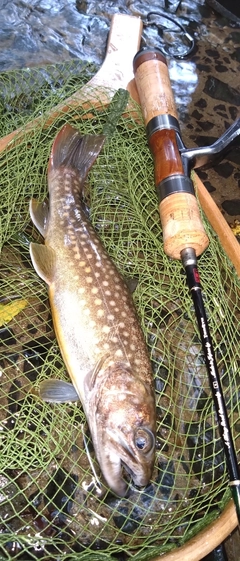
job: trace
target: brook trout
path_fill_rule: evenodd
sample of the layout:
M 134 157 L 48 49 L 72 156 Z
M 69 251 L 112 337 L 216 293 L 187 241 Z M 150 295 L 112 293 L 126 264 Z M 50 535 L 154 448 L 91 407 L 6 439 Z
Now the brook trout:
M 45 244 L 31 243 L 30 252 L 33 265 L 37 273 L 48 285 L 54 327 L 61 353 L 76 393 L 80 399 L 88 422 L 97 459 L 107 484 L 117 494 L 122 496 L 126 493 L 127 485 L 122 472 L 123 465 L 137 486 L 145 486 L 151 477 L 155 454 L 155 396 L 150 362 L 144 339 L 128 289 L 86 216 L 81 199 L 81 192 L 88 172 L 98 155 L 105 140 L 105 136 L 87 135 L 82 137 L 71 126 L 67 125 L 57 135 L 52 148 L 48 170 L 49 205 L 32 200 L 30 204 L 30 215 L 35 225 L 45 238 Z M 55 380 L 51 386 L 51 381 L 45 383 L 45 398 L 49 401 L 69 401 L 73 395 L 65 382 Z

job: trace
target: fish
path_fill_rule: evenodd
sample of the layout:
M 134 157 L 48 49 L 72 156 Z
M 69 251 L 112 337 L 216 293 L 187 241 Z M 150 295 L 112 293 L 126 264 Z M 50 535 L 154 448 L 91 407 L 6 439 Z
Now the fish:
M 142 487 L 148 484 L 153 471 L 155 456 L 156 415 L 154 383 L 149 354 L 131 294 L 125 281 L 104 248 L 86 213 L 83 202 L 83 191 L 86 178 L 106 139 L 103 135 L 82 135 L 67 123 L 57 135 L 53 144 L 48 165 L 48 181 L 49 203 L 30 200 L 30 215 L 33 222 L 44 238 L 44 244 L 32 242 L 30 246 L 30 256 L 37 274 L 47 283 L 54 328 L 59 347 L 72 384 L 59 380 L 45 380 L 41 395 L 47 401 L 68 401 L 79 399 L 85 413 L 98 463 L 107 486 L 117 495 L 123 496 L 127 493 L 129 475 L 136 486 Z

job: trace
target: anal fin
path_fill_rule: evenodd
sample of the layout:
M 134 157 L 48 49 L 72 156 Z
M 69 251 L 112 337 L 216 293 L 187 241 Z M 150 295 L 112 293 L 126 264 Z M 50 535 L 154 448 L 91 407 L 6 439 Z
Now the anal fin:
M 103 356 L 102 355 L 96 364 L 93 370 L 89 371 L 85 377 L 84 384 L 85 392 L 87 393 L 91 391 L 94 387 L 96 379 L 104 364 L 110 357 L 109 353 L 104 355 Z

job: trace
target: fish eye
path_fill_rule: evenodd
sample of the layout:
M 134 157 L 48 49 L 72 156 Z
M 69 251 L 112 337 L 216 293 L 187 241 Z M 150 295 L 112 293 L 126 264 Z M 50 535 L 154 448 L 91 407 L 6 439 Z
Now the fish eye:
M 150 430 L 141 428 L 136 430 L 134 437 L 135 445 L 137 449 L 141 452 L 147 453 L 148 452 L 152 449 L 155 443 L 155 439 L 153 434 Z

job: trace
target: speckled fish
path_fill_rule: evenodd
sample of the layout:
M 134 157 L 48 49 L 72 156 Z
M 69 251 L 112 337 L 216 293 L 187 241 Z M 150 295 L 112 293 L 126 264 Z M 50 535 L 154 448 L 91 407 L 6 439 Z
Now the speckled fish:
M 67 383 L 54 380 L 46 383 L 42 395 L 47 401 L 68 401 L 77 395 L 81 400 L 89 426 L 97 459 L 107 484 L 117 495 L 125 495 L 127 487 L 122 471 L 124 465 L 137 486 L 145 486 L 151 477 L 155 454 L 155 397 L 150 363 L 144 339 L 128 289 L 87 218 L 81 200 L 81 194 L 87 174 L 99 153 L 104 142 L 104 136 L 88 135 L 82 137 L 70 125 L 65 125 L 55 139 L 52 149 L 48 169 L 49 207 L 34 200 L 30 204 L 30 212 L 32 220 L 45 239 L 45 244 L 31 244 L 30 249 L 31 258 L 37 274 L 48 284 L 50 301 L 55 331 L 63 359 L 75 389 L 72 394 Z

